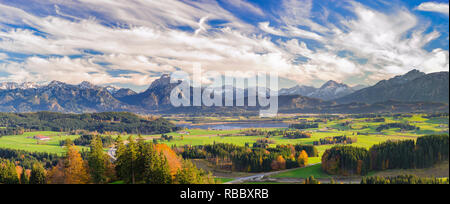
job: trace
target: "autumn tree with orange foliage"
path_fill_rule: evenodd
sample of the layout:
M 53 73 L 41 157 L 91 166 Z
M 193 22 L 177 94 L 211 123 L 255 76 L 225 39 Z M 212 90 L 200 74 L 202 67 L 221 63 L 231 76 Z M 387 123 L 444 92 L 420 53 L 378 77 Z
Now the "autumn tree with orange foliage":
M 181 169 L 182 165 L 181 159 L 170 147 L 165 144 L 159 144 L 155 145 L 156 150 L 158 153 L 162 153 L 165 158 L 166 159 L 169 166 L 170 172 L 171 175 L 173 176 Z
M 53 184 L 87 184 L 90 182 L 90 178 L 86 162 L 82 159 L 81 155 L 76 148 L 76 146 L 70 145 L 66 145 L 67 150 L 66 157 L 58 163 L 58 165 L 52 168 L 52 169 L 48 174 L 48 183 Z
M 302 150 L 297 160 L 297 161 L 299 165 L 299 167 L 306 167 L 308 164 L 308 153 L 307 155 L 306 151 Z
M 273 170 L 281 170 L 286 169 L 286 160 L 282 157 L 284 156 L 278 155 L 280 156 L 277 156 L 275 160 L 272 161 L 271 166 Z

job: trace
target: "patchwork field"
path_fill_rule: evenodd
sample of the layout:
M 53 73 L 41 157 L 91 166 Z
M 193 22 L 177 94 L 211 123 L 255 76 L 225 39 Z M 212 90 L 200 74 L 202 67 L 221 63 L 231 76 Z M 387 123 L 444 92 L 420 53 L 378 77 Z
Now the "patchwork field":
M 420 136 L 431 134 L 448 134 L 449 124 L 449 117 L 426 118 L 422 115 L 417 114 L 410 117 L 383 117 L 385 122 L 373 122 L 368 118 L 358 118 L 358 119 L 342 116 L 322 122 L 318 122 L 319 127 L 317 128 L 302 130 L 311 133 L 312 138 L 292 139 L 288 139 L 281 136 L 273 136 L 269 138 L 273 143 L 269 146 L 273 146 L 285 144 L 312 144 L 322 138 L 340 136 L 348 136 L 357 138 L 357 142 L 349 145 L 367 148 L 385 141 L 392 140 L 405 140 L 415 139 Z M 265 120 L 259 121 L 242 117 L 240 118 L 229 118 L 187 119 L 183 120 L 174 118 L 170 119 L 177 124 L 181 123 L 192 125 L 190 129 L 166 134 L 172 140 L 167 140 L 161 139 L 161 135 L 143 135 L 142 137 L 148 141 L 152 141 L 157 140 L 158 143 L 164 143 L 170 146 L 182 146 L 189 145 L 193 146 L 220 143 L 229 143 L 242 146 L 247 145 L 252 146 L 258 139 L 265 138 L 262 136 L 247 136 L 242 133 L 246 130 L 245 128 L 221 129 L 201 129 L 195 128 L 195 126 L 204 124 L 208 121 L 212 124 L 229 124 L 237 121 L 254 123 L 265 122 Z M 67 139 L 76 139 L 79 135 L 68 136 L 64 133 L 56 132 L 27 132 L 22 135 L 4 136 L 0 138 L 0 148 L 6 148 L 17 149 L 35 152 L 44 152 L 60 154 L 64 153 L 65 149 L 59 145 L 60 141 Z M 309 176 L 313 176 L 317 178 L 329 178 L 329 175 L 322 172 L 320 168 L 321 156 L 325 150 L 330 148 L 336 144 L 330 145 L 318 145 L 319 157 L 309 158 L 309 164 L 319 164 L 302 169 L 297 169 L 270 176 L 273 178 L 304 178 Z M 309 116 L 307 117 L 282 117 L 276 120 L 276 122 L 291 123 L 298 123 L 308 121 L 315 121 L 321 117 Z M 390 123 L 406 123 L 419 128 L 414 130 L 402 130 L 399 128 L 394 128 L 377 131 L 378 126 Z M 40 141 L 33 138 L 38 135 L 45 136 L 51 138 L 47 141 Z M 269 131 L 283 129 L 281 128 L 256 128 L 259 130 L 265 130 Z M 231 179 L 219 178 L 220 182 L 227 182 Z M 131 135 L 121 135 L 125 139 Z M 136 138 L 137 134 L 132 136 Z

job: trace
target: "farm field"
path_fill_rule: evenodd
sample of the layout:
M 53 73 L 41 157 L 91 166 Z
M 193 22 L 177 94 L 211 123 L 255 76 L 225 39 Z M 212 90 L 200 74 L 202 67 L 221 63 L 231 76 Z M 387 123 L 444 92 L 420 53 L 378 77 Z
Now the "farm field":
M 384 117 L 386 122 L 367 122 L 367 118 L 354 119 L 348 118 L 337 119 L 324 123 L 319 123 L 319 128 L 308 129 L 304 130 L 312 134 L 312 138 L 292 139 L 288 139 L 281 136 L 274 136 L 269 138 L 275 143 L 269 145 L 273 146 L 285 144 L 310 144 L 322 138 L 338 136 L 352 136 L 357 137 L 357 142 L 350 145 L 361 147 L 369 148 L 373 145 L 389 140 L 397 140 L 414 139 L 420 136 L 431 134 L 448 134 L 448 117 L 427 119 L 418 114 L 411 117 L 403 117 L 399 118 L 389 117 Z M 199 145 L 204 145 L 218 143 L 229 143 L 244 146 L 246 143 L 252 145 L 257 139 L 261 139 L 263 136 L 247 136 L 240 134 L 246 129 L 215 130 L 200 129 L 185 129 L 190 134 L 183 134 L 179 131 L 166 134 L 174 139 L 170 141 L 164 141 L 158 140 L 158 143 L 163 143 L 170 146 Z M 49 132 L 28 132 L 21 135 L 6 136 L 0 137 L 0 147 L 33 151 L 55 153 L 60 153 L 64 152 L 63 148 L 59 147 L 59 142 L 68 138 L 72 140 L 80 136 L 75 135 L 67 137 L 65 133 L 47 131 Z M 377 132 L 376 128 L 385 123 L 408 123 L 420 128 L 420 130 L 404 131 L 397 128 L 390 129 Z M 313 121 L 318 118 L 311 116 L 310 117 L 293 119 L 291 118 L 281 118 L 280 120 L 285 122 L 296 123 L 300 121 Z M 40 141 L 30 138 L 36 135 L 41 135 L 50 137 L 50 141 Z M 226 118 L 208 118 L 209 121 L 218 122 L 231 121 L 234 119 Z M 162 135 L 143 135 L 142 137 L 147 140 L 159 139 Z M 320 154 L 333 145 L 321 145 L 317 147 Z M 278 128 L 256 128 L 259 130 L 265 130 L 270 131 L 280 129 Z M 127 139 L 130 135 L 122 135 L 122 139 Z M 349 126 L 342 126 L 346 122 L 350 122 Z M 245 122 L 242 117 L 240 122 Z M 138 135 L 132 135 L 135 139 Z
M 372 122 L 370 118 L 351 118 L 344 116 L 323 122 L 318 122 L 320 127 L 302 130 L 311 134 L 312 138 L 288 139 L 280 135 L 268 138 L 273 142 L 268 146 L 273 147 L 278 145 L 291 144 L 308 144 L 312 145 L 315 141 L 329 137 L 341 136 L 356 137 L 357 141 L 349 145 L 366 148 L 390 140 L 410 140 L 422 136 L 430 134 L 448 134 L 448 117 L 432 118 L 424 118 L 425 115 L 416 114 L 409 117 L 383 117 L 385 122 Z M 203 129 L 193 128 L 165 134 L 173 139 L 169 140 L 161 139 L 161 135 L 141 135 L 144 139 L 150 142 L 155 140 L 159 143 L 163 143 L 169 146 L 183 146 L 187 145 L 192 146 L 222 143 L 227 143 L 242 146 L 247 145 L 251 147 L 258 139 L 264 138 L 264 136 L 246 136 L 243 132 L 248 129 L 244 128 L 240 129 Z M 75 140 L 80 135 L 72 135 L 68 136 L 66 133 L 46 131 L 48 132 L 27 132 L 21 135 L 13 135 L 0 137 L 0 148 L 6 148 L 30 151 L 33 152 L 43 152 L 59 154 L 63 154 L 66 150 L 59 145 L 60 141 L 67 139 Z M 316 146 L 319 153 L 319 157 L 309 157 L 309 164 L 317 164 L 306 168 L 287 171 L 279 174 L 271 175 L 270 178 L 279 179 L 286 179 L 290 178 L 301 179 L 311 176 L 322 179 L 328 179 L 332 177 L 323 172 L 320 165 L 323 152 L 336 144 L 329 145 L 320 145 Z M 385 129 L 381 131 L 377 131 L 377 127 L 389 123 L 407 123 L 418 128 L 414 130 L 402 130 L 398 128 Z M 313 122 L 321 118 L 321 116 L 309 116 L 304 118 L 300 117 L 293 118 L 285 117 L 276 120 L 285 123 L 292 123 Z M 256 123 L 254 119 L 250 119 L 240 118 L 240 120 L 228 118 L 209 118 L 208 120 L 217 125 L 224 124 L 233 123 L 233 121 Z M 38 141 L 32 137 L 37 135 L 41 135 L 51 138 L 47 141 Z M 234 176 L 224 178 L 218 177 L 217 179 L 218 183 L 223 183 L 231 181 Z M 254 128 L 263 131 L 282 130 L 286 128 Z M 121 138 L 126 139 L 130 136 L 137 139 L 138 135 L 131 135 L 123 134 Z M 188 119 L 182 123 L 189 123 L 193 119 Z M 368 175 L 378 175 L 378 172 L 372 172 Z M 198 123 L 204 124 L 206 120 L 202 120 Z M 86 149 L 89 147 L 77 147 L 81 149 Z M 178 124 L 179 120 L 172 120 L 174 122 Z M 110 135 L 114 138 L 118 135 Z
M 69 136 L 65 136 L 63 133 L 47 131 L 41 131 L 39 132 L 28 132 L 21 135 L 6 136 L 0 137 L 0 148 L 7 148 L 12 149 L 23 150 L 33 152 L 41 152 L 52 153 L 62 155 L 67 151 L 62 147 L 60 145 L 60 141 L 64 140 L 69 139 L 73 140 L 79 137 L 78 135 Z M 37 135 L 45 136 L 51 139 L 47 141 L 39 141 L 31 137 L 35 136 Z M 77 147 L 81 149 L 87 147 Z
M 331 176 L 325 173 L 321 170 L 321 166 L 320 164 L 316 164 L 302 169 L 297 169 L 290 171 L 285 172 L 278 174 L 272 175 L 271 178 L 306 178 L 312 176 L 314 176 L 314 178 L 331 178 Z
M 352 136 L 357 137 L 357 142 L 350 145 L 355 146 L 369 148 L 376 144 L 390 140 L 399 140 L 414 139 L 421 136 L 429 134 L 448 134 L 448 118 L 438 118 L 428 119 L 421 117 L 425 115 L 415 115 L 405 118 L 384 117 L 386 122 L 367 122 L 367 118 L 357 119 L 347 119 L 347 118 L 330 121 L 326 123 L 319 123 L 319 128 L 308 129 L 304 130 L 312 133 L 312 138 L 292 139 L 288 139 L 281 136 L 274 136 L 269 138 L 275 143 L 269 145 L 273 147 L 277 145 L 288 144 L 310 144 L 322 138 L 338 136 Z M 177 133 L 171 133 L 166 135 L 173 136 L 174 139 L 170 141 L 158 141 L 170 146 L 177 145 L 175 146 L 193 145 L 191 146 L 219 143 L 230 143 L 243 146 L 247 143 L 251 145 L 258 139 L 263 138 L 260 136 L 233 136 L 233 134 L 238 134 L 244 130 L 207 130 L 194 129 L 188 130 L 189 134 L 182 136 Z M 377 127 L 387 123 L 409 123 L 421 129 L 419 130 L 407 131 L 403 131 L 398 128 L 389 129 L 378 132 Z M 322 145 L 317 146 L 320 156 L 327 149 L 335 145 Z M 290 119 L 289 122 L 294 123 L 302 120 L 313 121 L 318 118 L 312 117 L 306 118 L 299 118 L 295 120 Z M 320 162 L 320 158 L 310 158 L 310 163 L 315 163 Z M 352 124 L 347 127 L 340 124 L 350 121 Z M 278 128 L 259 128 L 268 131 L 275 130 Z M 158 138 L 158 136 L 151 136 L 147 139 Z

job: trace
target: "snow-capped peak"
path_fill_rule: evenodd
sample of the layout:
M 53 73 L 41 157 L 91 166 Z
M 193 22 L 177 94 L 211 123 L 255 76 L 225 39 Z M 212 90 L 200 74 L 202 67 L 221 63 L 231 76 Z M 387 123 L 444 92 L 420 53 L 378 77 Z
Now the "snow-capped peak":
M 78 85 L 81 89 L 96 89 L 94 88 L 98 87 L 93 84 L 89 82 L 85 81 L 84 81 Z
M 119 87 L 111 85 L 106 86 L 104 87 L 109 93 L 113 94 L 117 93 L 120 89 Z
M 29 89 L 38 88 L 41 86 L 34 82 L 25 82 L 20 84 L 15 82 L 3 82 L 1 83 L 0 84 L 0 90 L 5 90 L 22 89 Z

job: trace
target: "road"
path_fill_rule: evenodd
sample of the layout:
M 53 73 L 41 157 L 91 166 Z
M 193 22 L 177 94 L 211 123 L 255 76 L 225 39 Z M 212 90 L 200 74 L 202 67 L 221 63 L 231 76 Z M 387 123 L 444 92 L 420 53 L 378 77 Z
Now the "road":
M 250 176 L 243 177 L 237 178 L 235 180 L 224 183 L 225 184 L 237 184 L 246 182 L 250 181 L 251 182 L 260 181 L 265 177 L 285 172 L 291 171 L 308 167 L 320 164 L 321 163 L 316 163 L 300 168 L 296 168 L 284 170 L 279 171 L 269 172 L 258 174 Z

